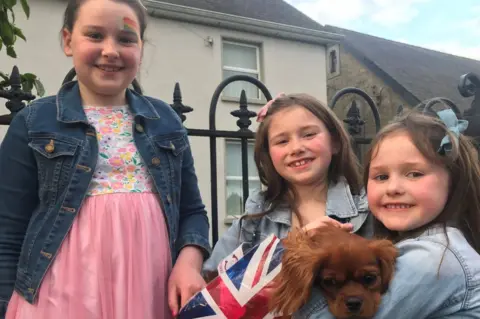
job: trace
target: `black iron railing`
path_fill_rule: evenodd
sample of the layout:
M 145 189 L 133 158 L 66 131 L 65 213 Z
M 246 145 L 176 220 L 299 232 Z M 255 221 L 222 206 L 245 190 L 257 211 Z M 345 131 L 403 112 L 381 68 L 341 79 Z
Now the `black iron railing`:
M 20 74 L 18 68 L 14 66 L 10 75 L 9 83 L 10 83 L 9 89 L 5 90 L 0 90 L 0 98 L 7 99 L 6 106 L 10 113 L 11 114 L 0 115 L 0 125 L 9 125 L 14 115 L 18 112 L 25 107 L 24 100 L 28 102 L 34 100 L 35 96 L 29 93 L 22 90 L 21 79 Z
M 217 157 L 217 138 L 240 139 L 241 146 L 242 183 L 243 202 L 244 204 L 249 194 L 248 163 L 248 141 L 254 138 L 254 132 L 250 131 L 251 119 L 257 114 L 249 109 L 245 91 L 241 92 L 238 109 L 231 112 L 232 116 L 238 118 L 237 123 L 238 129 L 230 131 L 216 129 L 216 115 L 217 105 L 222 92 L 228 84 L 238 81 L 246 81 L 256 86 L 263 94 L 267 100 L 271 100 L 272 96 L 264 84 L 253 77 L 241 75 L 236 75 L 223 80 L 218 86 L 212 95 L 209 112 L 209 129 L 187 128 L 189 136 L 208 137 L 210 142 L 211 194 L 212 235 L 213 245 L 218 241 L 218 190 Z M 474 97 L 471 107 L 463 113 L 463 117 L 469 120 L 470 124 L 466 133 L 478 139 L 480 135 L 480 81 L 477 75 L 470 73 L 460 77 L 459 91 L 465 98 Z M 32 94 L 23 92 L 21 86 L 18 68 L 14 67 L 10 80 L 11 85 L 8 90 L 0 91 L 0 97 L 7 99 L 6 105 L 11 114 L 0 115 L 0 124 L 8 125 L 15 114 L 25 106 L 25 101 L 28 102 L 36 98 Z M 348 131 L 352 137 L 352 142 L 358 155 L 360 151 L 359 146 L 370 144 L 372 138 L 362 136 L 363 128 L 366 122 L 361 116 L 361 111 L 354 100 L 348 110 L 344 122 Z M 369 107 L 374 119 L 375 131 L 379 130 L 381 126 L 379 111 L 373 99 L 364 91 L 358 88 L 345 88 L 336 93 L 329 106 L 334 109 L 339 100 L 346 95 L 351 94 L 357 95 L 364 99 Z M 187 114 L 195 110 L 189 106 L 183 104 L 181 90 L 178 82 L 174 86 L 172 107 L 184 123 Z M 435 98 L 422 102 L 422 107 L 430 106 L 441 101 L 447 104 L 460 115 L 460 111 L 452 101 L 444 98 Z M 71 81 L 76 76 L 73 68 L 64 79 L 64 83 Z M 132 84 L 132 88 L 142 94 L 142 88 L 136 80 Z M 404 106 L 399 106 L 397 113 L 402 112 Z

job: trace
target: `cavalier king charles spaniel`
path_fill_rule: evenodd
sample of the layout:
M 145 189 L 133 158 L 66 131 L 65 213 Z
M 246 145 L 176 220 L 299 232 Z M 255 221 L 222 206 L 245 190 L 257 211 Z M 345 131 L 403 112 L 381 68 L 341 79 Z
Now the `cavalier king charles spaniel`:
M 282 259 L 282 270 L 275 279 L 275 286 L 269 306 L 271 311 L 289 316 L 307 303 L 312 286 L 318 287 L 326 299 L 330 312 L 338 319 L 368 319 L 373 318 L 378 309 L 382 296 L 387 290 L 394 273 L 397 250 L 390 240 L 369 240 L 352 233 L 350 233 L 333 226 L 307 231 L 293 231 L 282 241 L 285 249 Z

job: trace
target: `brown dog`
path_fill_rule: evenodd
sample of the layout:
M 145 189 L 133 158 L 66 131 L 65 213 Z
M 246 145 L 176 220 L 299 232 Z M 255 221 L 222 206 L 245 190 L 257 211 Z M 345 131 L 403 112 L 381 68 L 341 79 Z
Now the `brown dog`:
M 307 302 L 312 285 L 317 286 L 323 293 L 328 303 L 330 312 L 338 319 L 365 319 L 374 317 L 380 303 L 381 295 L 385 293 L 393 276 L 397 254 L 397 249 L 389 240 L 368 240 L 357 235 L 330 226 L 307 232 L 293 231 L 283 241 L 285 250 L 282 261 L 282 270 L 275 279 L 276 285 L 269 305 L 272 312 L 291 315 Z

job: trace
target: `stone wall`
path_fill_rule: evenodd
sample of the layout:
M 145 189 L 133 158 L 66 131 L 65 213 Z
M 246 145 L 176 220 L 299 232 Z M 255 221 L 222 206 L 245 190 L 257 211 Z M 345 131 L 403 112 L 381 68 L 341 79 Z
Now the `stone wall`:
M 388 123 L 396 114 L 399 106 L 406 108 L 412 107 L 388 86 L 378 77 L 368 69 L 352 55 L 340 46 L 339 69 L 338 75 L 329 77 L 327 81 L 327 93 L 329 104 L 335 93 L 344 88 L 349 87 L 356 87 L 362 89 L 373 98 L 378 108 L 382 127 Z M 365 137 L 374 137 L 375 133 L 375 126 L 373 114 L 368 105 L 361 97 L 357 95 L 349 94 L 340 99 L 336 104 L 334 110 L 341 120 L 345 119 L 349 108 L 353 100 L 356 100 L 356 105 L 360 110 L 361 118 L 366 122 L 362 131 L 358 136 Z M 362 147 L 362 156 L 368 147 Z M 329 72 L 328 66 L 326 71 Z

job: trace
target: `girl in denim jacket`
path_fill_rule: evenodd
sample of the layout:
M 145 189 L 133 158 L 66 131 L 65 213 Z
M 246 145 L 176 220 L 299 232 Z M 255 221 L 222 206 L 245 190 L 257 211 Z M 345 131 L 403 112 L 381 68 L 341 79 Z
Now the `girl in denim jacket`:
M 480 318 L 480 168 L 477 151 L 469 138 L 461 134 L 466 128 L 468 123 L 458 119 L 452 110 L 447 109 L 437 112 L 438 118 L 414 112 L 410 113 L 387 126 L 378 134 L 370 152 L 365 174 L 370 209 L 378 221 L 375 234 L 394 240 L 399 250 L 395 275 L 375 317 L 381 319 Z M 332 318 L 320 291 L 314 290 L 308 304 L 295 314 L 294 318 Z
M 253 192 L 246 202 L 246 214 L 239 220 L 235 221 L 214 247 L 211 258 L 204 264 L 204 271 L 208 273 L 216 270 L 222 260 L 235 250 L 240 244 L 255 245 L 271 234 L 283 239 L 292 227 L 318 227 L 329 224 L 367 236 L 372 232 L 366 197 L 361 185 L 358 162 L 352 149 L 349 137 L 342 124 L 331 110 L 313 97 L 305 94 L 281 95 L 268 103 L 259 113 L 258 119 L 261 123 L 256 134 L 255 159 L 260 179 L 266 190 Z
M 38 100 L 15 116 L 0 149 L 0 318 L 17 319 L 89 319 L 93 318 L 152 319 L 170 318 L 191 295 L 206 284 L 201 276 L 202 260 L 209 255 L 208 221 L 199 191 L 186 131 L 178 117 L 168 104 L 136 93 L 128 88 L 139 70 L 142 55 L 147 13 L 140 0 L 68 0 L 62 33 L 64 53 L 72 57 L 78 81 L 65 84 L 56 95 Z

